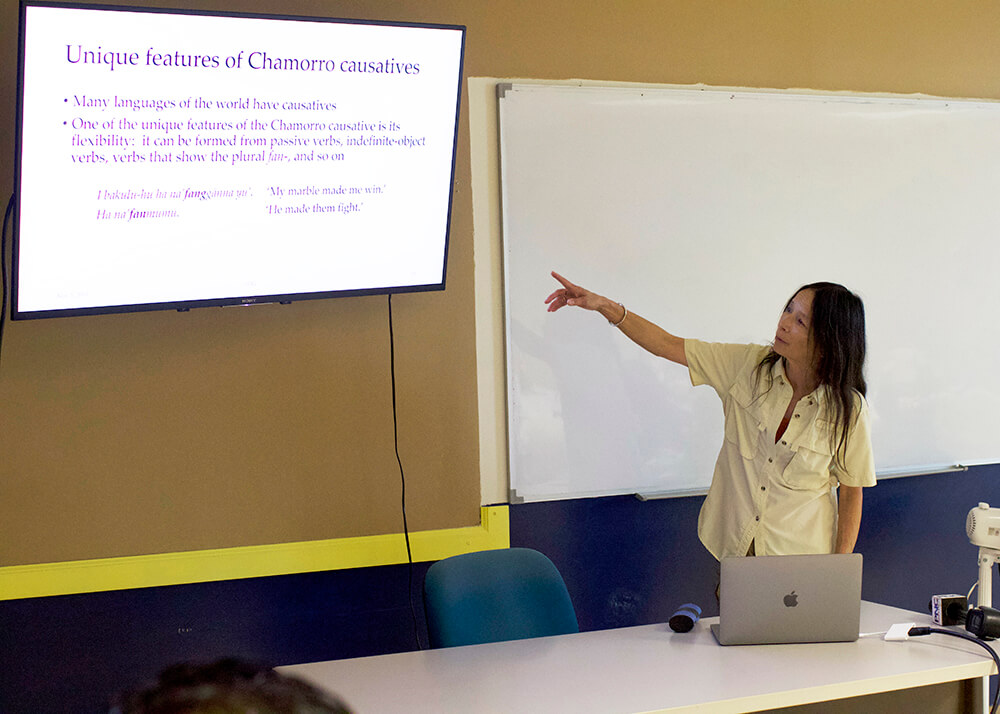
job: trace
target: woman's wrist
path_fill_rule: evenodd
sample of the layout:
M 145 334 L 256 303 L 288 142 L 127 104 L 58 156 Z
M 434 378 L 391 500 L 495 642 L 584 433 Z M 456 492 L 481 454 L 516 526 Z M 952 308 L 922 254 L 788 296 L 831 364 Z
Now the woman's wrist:
M 611 325 L 617 327 L 621 326 L 628 315 L 628 311 L 623 304 L 614 301 L 608 300 L 607 304 L 601 311 L 602 315 L 606 318 Z

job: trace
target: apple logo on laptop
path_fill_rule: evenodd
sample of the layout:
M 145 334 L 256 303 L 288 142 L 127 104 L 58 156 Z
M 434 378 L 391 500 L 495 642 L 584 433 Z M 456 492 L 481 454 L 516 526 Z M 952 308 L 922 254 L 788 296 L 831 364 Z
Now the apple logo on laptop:
M 798 597 L 794 590 L 788 594 L 783 597 L 783 602 L 786 607 L 796 607 L 798 603 L 797 599 Z

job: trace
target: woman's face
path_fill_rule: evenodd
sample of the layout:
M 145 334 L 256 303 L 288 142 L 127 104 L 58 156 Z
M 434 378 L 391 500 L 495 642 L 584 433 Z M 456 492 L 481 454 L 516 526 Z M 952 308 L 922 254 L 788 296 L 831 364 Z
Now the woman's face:
M 807 289 L 799 292 L 790 300 L 779 320 L 774 342 L 774 351 L 788 361 L 806 367 L 815 367 L 817 357 L 811 327 L 813 291 Z

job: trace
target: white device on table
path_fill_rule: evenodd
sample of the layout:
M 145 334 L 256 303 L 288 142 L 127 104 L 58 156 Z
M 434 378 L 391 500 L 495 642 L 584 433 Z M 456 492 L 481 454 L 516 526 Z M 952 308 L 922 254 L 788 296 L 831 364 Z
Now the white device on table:
M 992 566 L 1000 561 L 1000 508 L 991 508 L 988 503 L 980 502 L 976 508 L 971 509 L 967 516 L 966 531 L 971 543 L 979 547 L 978 607 L 992 607 Z

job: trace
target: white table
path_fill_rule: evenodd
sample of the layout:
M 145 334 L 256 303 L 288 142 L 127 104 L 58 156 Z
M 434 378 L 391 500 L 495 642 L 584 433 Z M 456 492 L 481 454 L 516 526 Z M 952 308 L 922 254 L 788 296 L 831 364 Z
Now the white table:
M 852 643 L 720 647 L 707 628 L 717 617 L 700 621 L 691 633 L 673 633 L 665 623 L 552 637 L 287 666 L 279 670 L 311 682 L 340 696 L 358 714 L 578 712 L 611 713 L 662 712 L 741 712 L 796 707 L 793 711 L 975 711 L 985 707 L 993 661 L 982 648 L 953 637 L 934 634 L 901 642 L 886 642 L 880 637 L 862 638 Z M 862 603 L 861 632 L 879 632 L 900 621 L 931 625 L 929 616 L 868 602 Z M 863 705 L 850 698 L 867 697 Z

